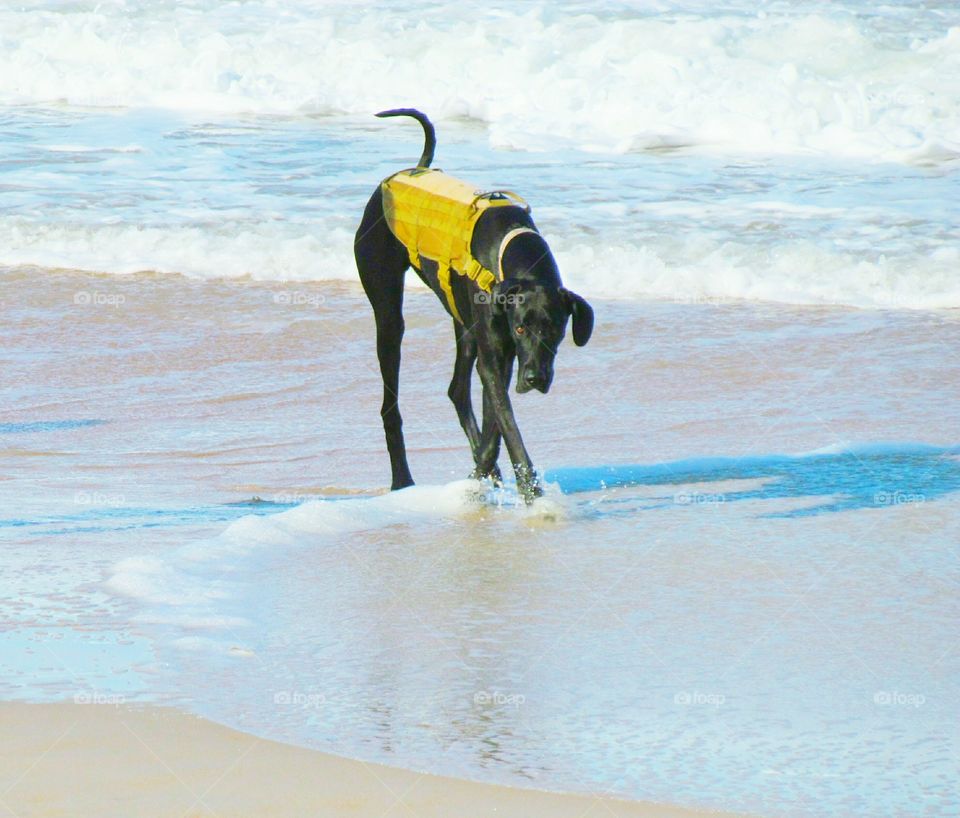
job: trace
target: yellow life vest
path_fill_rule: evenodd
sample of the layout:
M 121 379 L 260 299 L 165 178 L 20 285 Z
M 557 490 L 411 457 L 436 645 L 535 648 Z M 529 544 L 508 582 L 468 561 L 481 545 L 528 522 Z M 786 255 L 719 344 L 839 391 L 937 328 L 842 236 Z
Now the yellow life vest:
M 414 266 L 419 269 L 421 256 L 438 263 L 438 279 L 452 313 L 457 320 L 463 322 L 455 304 L 450 282 L 451 270 L 474 281 L 480 289 L 489 292 L 500 271 L 492 271 L 484 267 L 471 253 L 471 241 L 477 221 L 487 209 L 500 206 L 519 206 L 529 212 L 529 207 L 523 199 L 509 191 L 481 192 L 468 183 L 449 176 L 438 170 L 418 168 L 399 172 L 386 179 L 382 184 L 384 214 L 390 230 L 404 245 Z

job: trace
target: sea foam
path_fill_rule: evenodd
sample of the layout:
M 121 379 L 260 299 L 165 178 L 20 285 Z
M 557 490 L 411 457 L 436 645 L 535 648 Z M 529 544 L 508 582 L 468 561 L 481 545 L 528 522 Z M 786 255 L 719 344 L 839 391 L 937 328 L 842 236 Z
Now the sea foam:
M 238 631 L 248 623 L 241 600 L 251 591 L 237 575 L 241 566 L 250 571 L 273 551 L 308 545 L 316 547 L 356 532 L 387 529 L 391 526 L 434 523 L 462 519 L 482 508 L 514 510 L 519 521 L 543 518 L 554 520 L 563 515 L 563 506 L 554 495 L 539 500 L 528 510 L 512 492 L 494 491 L 473 480 L 459 480 L 445 485 L 412 487 L 382 495 L 311 501 L 274 515 L 248 515 L 230 524 L 217 538 L 186 544 L 163 557 L 135 556 L 118 561 L 104 586 L 112 593 L 136 601 L 142 608 L 136 620 L 183 630 Z
M 679 244 L 670 237 L 642 242 L 610 239 L 608 235 L 554 236 L 546 230 L 566 284 L 595 298 L 668 300 L 683 304 L 717 305 L 738 300 L 766 301 L 800 305 L 840 305 L 877 309 L 935 309 L 960 307 L 960 247 L 945 246 L 928 253 L 872 258 L 851 250 L 826 246 L 804 238 L 770 245 L 705 237 Z M 0 217 L 0 264 L 76 269 L 124 274 L 146 271 L 183 274 L 195 278 L 241 278 L 276 282 L 356 280 L 352 231 L 322 222 L 314 225 L 222 223 L 214 231 L 203 226 L 176 225 L 156 226 L 85 224 L 41 224 Z M 407 287 L 424 288 L 412 272 L 407 277 Z
M 771 12 L 718 13 L 667 6 L 655 15 L 624 3 L 601 3 L 591 15 L 569 1 L 523 10 L 491 4 L 468 16 L 453 2 L 376 8 L 295 0 L 279 9 L 271 2 L 103 3 L 88 2 L 7 8 L 0 12 L 0 103 L 154 107 L 239 113 L 366 113 L 400 104 L 416 104 L 436 118 L 469 117 L 486 123 L 494 146 L 537 150 L 562 144 L 589 150 L 622 152 L 690 146 L 736 153 L 809 153 L 934 164 L 957 159 L 960 147 L 960 27 L 937 29 L 948 17 L 931 17 L 919 38 L 893 38 L 874 16 L 839 6 L 770 5 Z

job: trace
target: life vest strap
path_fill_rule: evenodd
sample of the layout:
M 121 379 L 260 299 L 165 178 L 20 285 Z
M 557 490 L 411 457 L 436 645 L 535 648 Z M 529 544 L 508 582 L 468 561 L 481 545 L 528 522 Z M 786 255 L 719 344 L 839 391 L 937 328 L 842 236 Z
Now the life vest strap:
M 440 265 L 438 269 L 438 282 L 446 298 L 447 303 L 454 318 L 461 325 L 463 321 L 456 304 L 450 281 L 451 269 L 449 266 Z

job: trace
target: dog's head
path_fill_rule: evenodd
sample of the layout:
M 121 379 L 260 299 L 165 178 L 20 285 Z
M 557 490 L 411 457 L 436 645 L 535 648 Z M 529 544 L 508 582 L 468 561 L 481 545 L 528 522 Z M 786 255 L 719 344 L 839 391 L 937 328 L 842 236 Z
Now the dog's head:
M 553 378 L 555 357 L 559 346 L 564 337 L 568 318 L 572 318 L 573 342 L 578 346 L 584 346 L 592 334 L 594 319 L 592 308 L 582 297 L 564 288 L 524 283 L 509 279 L 496 284 L 492 294 L 493 309 L 505 321 L 511 340 L 515 344 L 518 366 L 516 391 L 522 393 L 534 389 L 547 394 Z

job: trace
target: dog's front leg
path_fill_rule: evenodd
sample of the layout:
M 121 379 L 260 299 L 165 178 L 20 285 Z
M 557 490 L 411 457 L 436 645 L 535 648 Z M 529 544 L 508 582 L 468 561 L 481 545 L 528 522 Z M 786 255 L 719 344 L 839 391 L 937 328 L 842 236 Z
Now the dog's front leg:
M 506 365 L 481 342 L 478 369 L 485 395 L 489 397 L 495 422 L 506 445 L 515 472 L 518 491 L 528 505 L 543 493 L 539 480 L 522 440 L 512 409 L 508 394 L 509 373 L 504 377 Z M 490 439 L 481 440 L 481 455 L 490 456 L 485 450 L 490 447 L 494 458 L 493 462 L 478 461 L 478 470 L 494 468 L 497 448 L 496 431 L 491 429 Z
M 495 418 L 494 409 L 489 390 L 482 388 L 482 424 L 480 432 L 479 442 L 475 455 L 476 468 L 473 473 L 473 477 L 480 480 L 490 478 L 496 486 L 502 485 L 502 476 L 497 461 L 499 457 L 501 442 L 501 434 Z M 510 366 L 505 369 L 504 382 L 509 384 L 510 378 Z
M 490 478 L 499 486 L 502 479 L 496 463 L 500 445 L 500 436 L 495 423 L 486 390 L 483 390 L 483 430 L 478 428 L 470 397 L 472 376 L 477 357 L 477 339 L 458 322 L 454 322 L 457 352 L 454 374 L 449 387 L 448 394 L 455 407 L 462 427 L 469 441 L 475 466 L 471 476 L 478 480 Z
M 473 457 L 476 460 L 480 444 L 480 434 L 474 414 L 470 395 L 472 374 L 477 355 L 477 346 L 475 338 L 459 322 L 453 321 L 456 343 L 456 357 L 453 376 L 448 391 L 448 395 L 454 406 L 462 428 L 468 439 Z
M 501 442 L 501 433 L 496 419 L 494 406 L 491 396 L 491 390 L 484 386 L 482 390 L 482 424 L 478 446 L 474 453 L 476 466 L 472 474 L 473 478 L 479 480 L 490 478 L 496 487 L 502 485 L 502 475 L 497 462 L 499 457 Z M 501 369 L 504 384 L 509 384 L 512 365 L 512 361 L 508 361 Z M 480 368 L 478 364 L 478 373 Z

